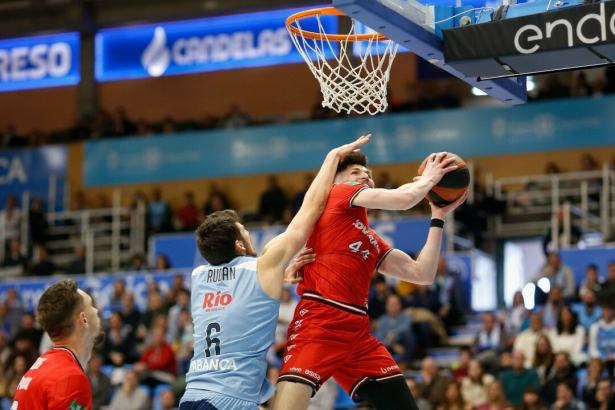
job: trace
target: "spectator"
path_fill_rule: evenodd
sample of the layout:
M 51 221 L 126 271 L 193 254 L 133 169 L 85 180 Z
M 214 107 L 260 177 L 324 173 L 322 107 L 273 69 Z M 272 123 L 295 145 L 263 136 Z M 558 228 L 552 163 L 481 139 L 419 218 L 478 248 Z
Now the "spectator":
M 611 292 L 611 294 L 615 294 L 615 261 L 612 261 L 608 263 L 607 268 L 607 280 L 603 285 L 601 290 L 605 293 Z
M 593 95 L 593 88 L 589 83 L 587 79 L 586 75 L 582 70 L 575 76 L 573 76 L 573 80 L 572 85 L 570 89 L 570 97 L 587 97 Z
M 178 334 L 179 330 L 179 320 L 180 314 L 182 310 L 186 310 L 190 311 L 191 308 L 190 303 L 190 292 L 185 289 L 180 289 L 177 293 L 177 299 L 175 304 L 170 308 L 168 312 L 167 331 L 167 341 L 170 343 L 177 339 Z
M 109 325 L 106 332 L 107 336 L 103 345 L 102 354 L 105 360 L 105 364 L 121 367 L 125 364 L 133 364 L 138 360 L 139 356 L 136 346 L 136 341 L 132 330 L 129 326 L 125 326 L 122 321 L 122 318 L 119 312 L 113 312 L 109 320 Z
M 587 367 L 587 375 L 582 386 L 579 386 L 581 392 L 580 396 L 583 402 L 590 405 L 590 408 L 596 408 L 591 404 L 595 402 L 598 383 L 603 378 L 604 368 L 603 362 L 598 358 L 593 358 L 589 360 Z
M 304 177 L 304 186 L 302 190 L 296 194 L 292 202 L 292 210 L 294 216 L 298 212 L 303 202 L 305 195 L 311 184 L 314 178 L 313 175 L 308 173 Z
M 437 410 L 468 410 L 472 408 L 466 404 L 461 394 L 460 389 L 459 383 L 453 380 L 447 382 L 444 388 L 442 397 L 440 403 L 441 404 L 437 406 Z
M 444 376 L 440 375 L 438 371 L 438 367 L 434 359 L 430 357 L 426 357 L 422 360 L 420 373 L 421 379 L 419 384 L 420 392 L 421 392 L 420 397 L 424 398 L 433 406 L 437 406 L 441 403 L 445 388 L 449 380 Z
M 162 254 L 158 254 L 157 256 L 156 254 L 155 264 L 155 268 L 154 270 L 158 271 L 162 271 L 166 270 L 171 269 L 171 266 L 169 261 L 166 255 Z
M 564 305 L 560 310 L 556 327 L 548 332 L 549 337 L 553 346 L 554 352 L 567 352 L 573 364 L 577 367 L 586 362 L 588 358 L 583 349 L 585 342 L 585 331 L 583 327 L 578 324 L 577 316 L 568 305 Z
M 571 364 L 570 359 L 567 353 L 559 352 L 555 354 L 553 370 L 551 375 L 542 388 L 542 396 L 547 403 L 552 403 L 559 399 L 559 386 L 563 383 L 574 388 L 575 390 L 578 383 L 578 379 L 575 374 L 575 372 Z
M 21 318 L 21 322 L 20 329 L 16 335 L 15 339 L 20 339 L 25 338 L 29 339 L 31 345 L 35 347 L 40 345 L 41 339 L 44 332 L 41 328 L 35 325 L 35 319 L 33 314 L 29 313 L 24 313 Z
M 81 245 L 77 245 L 74 249 L 74 254 L 73 259 L 66 269 L 66 274 L 83 274 L 87 272 L 86 263 L 86 250 L 85 246 Z
M 160 395 L 160 400 L 161 406 L 160 410 L 177 410 L 176 403 L 176 398 L 172 390 L 168 389 L 170 390 L 164 390 Z
M 292 321 L 295 309 L 298 303 L 292 297 L 290 290 L 286 287 L 282 289 L 278 320 L 275 333 L 275 345 L 276 351 L 282 354 L 285 347 L 286 347 L 287 333 L 288 327 Z
M 545 329 L 550 330 L 556 326 L 560 311 L 564 304 L 562 293 L 562 288 L 556 285 L 551 287 L 551 289 L 547 296 L 547 300 L 546 303 L 541 310 L 541 312 L 543 319 L 543 325 Z
M 487 312 L 482 315 L 482 323 L 483 327 L 480 332 L 476 335 L 472 346 L 475 357 L 488 372 L 494 374 L 497 372 L 499 354 L 507 349 L 508 338 L 505 332 L 500 326 L 496 324 L 496 318 L 493 313 Z
M 575 308 L 578 318 L 579 323 L 585 330 L 587 332 L 591 326 L 593 324 L 599 321 L 602 316 L 602 309 L 596 305 L 596 297 L 594 291 L 588 288 L 584 293 L 582 299 L 583 304 Z
M 589 337 L 588 348 L 590 357 L 595 358 L 599 358 L 605 362 L 606 369 L 612 378 L 615 365 L 615 301 L 611 298 L 604 297 L 601 301 L 602 315 L 602 319 L 592 325 L 589 330 Z
M 425 398 L 421 397 L 419 385 L 415 379 L 407 377 L 405 380 L 409 388 L 417 406 L 418 410 L 433 410 L 432 406 Z
M 550 407 L 550 410 L 586 410 L 586 406 L 583 402 L 579 401 L 574 398 L 574 391 L 573 386 L 568 384 L 562 381 L 557 387 L 556 392 L 556 399 Z
M 21 357 L 25 359 L 25 365 L 26 371 L 34 364 L 38 357 L 38 353 L 36 347 L 32 343 L 31 338 L 26 334 L 18 333 L 11 342 L 12 350 L 5 363 L 5 369 L 13 368 L 16 358 Z
M 21 232 L 21 211 L 17 204 L 17 197 L 14 195 L 8 195 L 6 198 L 4 210 L 0 211 L 0 219 L 3 219 L 4 233 L 4 237 L 6 241 L 7 250 L 12 239 L 20 238 Z
M 259 215 L 262 221 L 268 224 L 271 224 L 281 220 L 287 201 L 286 195 L 279 185 L 277 177 L 274 175 L 269 175 L 267 179 L 267 189 L 260 195 Z
M 148 386 L 152 389 L 161 384 L 171 384 L 174 380 L 177 373 L 177 367 L 175 354 L 165 339 L 165 328 L 157 327 L 152 330 L 151 343 L 145 349 L 139 360 L 134 367 L 141 379 L 141 384 Z
M 245 113 L 241 110 L 238 104 L 233 104 L 230 108 L 229 112 L 222 117 L 219 122 L 219 127 L 228 129 L 239 128 L 247 126 L 251 124 L 251 118 Z
M 386 300 L 386 314 L 380 317 L 375 335 L 392 354 L 401 356 L 408 363 L 412 358 L 413 346 L 411 332 L 412 322 L 410 316 L 406 315 L 401 312 L 402 306 L 401 300 L 399 296 L 395 294 L 390 294 Z
M 389 295 L 393 293 L 384 276 L 380 274 L 376 274 L 376 276 L 372 277 L 372 285 L 373 291 L 368 301 L 368 313 L 370 320 L 375 321 L 377 320 L 386 313 L 386 300 Z
M 523 392 L 523 402 L 520 410 L 545 410 L 547 409 L 542 400 L 540 396 L 537 387 L 530 386 L 525 388 Z
M 163 120 L 161 130 L 163 134 L 172 134 L 176 132 L 176 123 L 173 119 L 172 117 L 168 116 Z
M 126 372 L 121 388 L 117 389 L 107 410 L 148 410 L 149 395 L 146 391 L 139 387 L 139 381 L 137 371 L 131 370 Z
M 149 270 L 146 263 L 145 258 L 143 255 L 139 254 L 135 254 L 131 257 L 130 264 L 127 268 L 127 271 L 132 273 L 145 272 Z
M 49 259 L 48 250 L 42 245 L 37 248 L 38 250 L 38 261 L 34 264 L 30 270 L 30 275 L 35 276 L 49 276 L 53 274 L 56 269 L 54 264 Z
M 464 379 L 468 376 L 469 367 L 472 356 L 469 348 L 465 347 L 462 347 L 459 352 L 459 360 L 458 365 L 454 365 L 452 371 L 452 375 L 453 379 L 457 381 L 461 384 Z
M 4 332 L 0 330 L 0 370 L 4 368 L 3 364 L 7 362 L 7 358 L 9 357 L 11 353 L 11 349 L 7 343 L 7 339 Z M 2 305 L 6 306 L 6 304 L 2 302 Z
M 176 219 L 179 223 L 177 229 L 179 231 L 194 231 L 198 227 L 199 219 L 199 211 L 196 205 L 194 198 L 194 193 L 191 191 L 186 191 L 184 194 L 184 203 L 176 212 Z
M 35 197 L 32 202 L 28 213 L 30 234 L 33 245 L 44 246 L 48 239 L 48 224 L 42 199 L 37 197 Z
M 555 357 L 553 348 L 549 338 L 544 334 L 539 336 L 536 345 L 536 349 L 532 367 L 537 372 L 542 386 L 550 375 L 553 367 Z
M 495 380 L 488 384 L 487 389 L 487 401 L 484 403 L 476 407 L 476 410 L 505 410 L 509 405 L 506 400 L 506 398 L 502 386 L 500 382 Z
M 561 83 L 559 76 L 555 72 L 547 75 L 539 91 L 537 99 L 556 99 L 568 97 L 570 93 L 569 87 Z
M 525 307 L 523 295 L 521 291 L 516 291 L 513 297 L 513 303 L 511 307 L 506 309 L 502 317 L 502 321 L 508 337 L 514 338 L 520 331 L 529 313 Z
M 209 215 L 214 212 L 220 211 L 232 208 L 232 207 L 226 196 L 218 187 L 214 182 L 210 186 L 210 193 L 208 198 L 205 203 L 203 211 L 205 216 Z
M 411 292 L 409 296 L 405 298 L 405 302 L 406 306 L 413 307 L 424 308 L 437 315 L 440 305 L 439 296 L 436 290 L 433 286 L 427 285 L 417 285 L 414 291 Z
M 530 327 L 519 334 L 516 338 L 513 346 L 513 350 L 522 352 L 525 359 L 525 367 L 531 369 L 534 358 L 537 341 L 538 339 L 544 332 L 542 320 L 542 316 L 537 313 L 532 313 L 530 316 Z
M 109 304 L 109 310 L 112 312 L 120 312 L 123 307 L 123 298 L 126 291 L 126 286 L 124 280 L 121 278 L 116 278 L 113 284 L 113 292 L 110 299 Z
M 585 292 L 589 289 L 595 292 L 599 292 L 603 286 L 604 282 L 599 275 L 598 269 L 597 265 L 592 263 L 587 266 L 586 271 L 586 275 L 579 285 L 577 295 L 578 293 L 578 299 L 582 300 Z
M 167 311 L 168 313 L 168 308 L 165 304 L 163 299 L 159 292 L 151 292 L 148 296 L 148 302 L 147 307 L 145 311 L 141 316 L 141 320 L 139 334 L 139 339 L 145 338 L 145 333 L 147 333 L 147 329 L 151 329 L 156 320 L 157 317 L 162 316 L 166 317 Z
M 119 311 L 122 318 L 123 323 L 131 328 L 133 332 L 137 332 L 141 317 L 141 313 L 135 305 L 135 299 L 133 294 L 129 292 L 124 292 L 121 299 L 121 310 Z
M 21 251 L 21 240 L 18 238 L 12 238 L 9 242 L 9 252 L 6 253 L 1 266 L 3 269 L 3 276 L 24 276 L 27 271 L 28 260 L 25 255 Z
M 468 375 L 461 383 L 461 394 L 465 402 L 473 408 L 478 406 L 487 402 L 488 398 L 488 390 L 490 385 L 495 379 L 492 375 L 485 373 L 479 361 L 475 359 L 469 361 Z
M 440 256 L 435 279 L 431 286 L 432 290 L 435 290 L 439 296 L 439 300 L 440 306 L 437 313 L 445 324 L 449 335 L 453 326 L 458 325 L 463 322 L 464 306 L 464 297 L 462 293 L 465 288 L 460 282 L 459 278 L 448 270 L 445 257 Z
M 152 199 L 148 205 L 147 225 L 149 234 L 153 234 L 169 232 L 171 231 L 171 227 L 172 211 L 167 201 L 162 198 L 162 192 L 159 186 L 153 189 Z
M 612 382 L 610 379 L 602 378 L 598 382 L 594 399 L 591 403 L 591 408 L 599 410 L 615 410 L 615 398 L 613 394 L 613 389 Z
M 550 287 L 559 286 L 562 290 L 564 299 L 570 299 L 574 297 L 576 288 L 575 285 L 574 274 L 571 268 L 566 265 L 562 264 L 559 256 L 556 252 L 548 253 L 546 265 L 542 267 L 538 274 L 532 279 L 532 283 L 537 283 L 541 278 L 545 278 L 549 279 Z
M 100 410 L 102 406 L 109 404 L 112 390 L 111 382 L 108 376 L 101 372 L 103 360 L 99 355 L 94 354 L 88 363 L 88 369 L 86 373 L 91 385 L 92 395 L 92 410 Z
M 184 290 L 189 292 L 188 287 L 185 286 L 184 281 L 184 277 L 180 272 L 174 275 L 171 287 L 167 292 L 166 297 L 166 304 L 170 306 L 174 305 L 177 301 L 177 293 Z
M 432 99 L 432 103 L 435 109 L 442 109 L 457 108 L 461 106 L 461 99 L 454 93 L 452 89 L 451 83 L 448 79 L 444 79 L 438 81 L 436 92 L 434 98 Z
M 524 366 L 526 359 L 523 352 L 519 350 L 515 350 L 512 354 L 512 368 L 501 373 L 500 379 L 504 389 L 507 401 L 516 406 L 521 406 L 523 399 L 523 393 L 525 388 L 530 386 L 539 389 L 540 387 L 540 382 L 536 371 L 532 369 L 526 369 Z

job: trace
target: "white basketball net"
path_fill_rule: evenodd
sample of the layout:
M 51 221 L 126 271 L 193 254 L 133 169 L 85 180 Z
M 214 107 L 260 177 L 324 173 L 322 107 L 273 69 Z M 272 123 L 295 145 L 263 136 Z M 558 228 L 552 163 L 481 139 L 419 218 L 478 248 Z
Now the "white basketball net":
M 299 19 L 294 19 L 293 24 L 298 30 L 299 35 L 289 30 L 290 35 L 296 47 L 319 82 L 323 98 L 322 106 L 332 109 L 339 113 L 343 111 L 347 113 L 355 112 L 361 114 L 365 113 L 374 114 L 385 111 L 388 105 L 387 100 L 387 86 L 389 79 L 390 69 L 399 45 L 389 40 L 379 42 L 377 34 L 371 40 L 358 42 L 352 38 L 356 35 L 354 19 L 352 19 L 351 29 L 344 41 L 329 40 L 321 22 L 320 14 L 313 17 L 317 19 L 320 35 L 318 39 L 304 37 L 304 32 L 301 28 Z M 352 43 L 356 43 L 354 49 L 359 51 L 360 55 L 354 57 Z M 339 54 L 335 49 L 339 42 Z

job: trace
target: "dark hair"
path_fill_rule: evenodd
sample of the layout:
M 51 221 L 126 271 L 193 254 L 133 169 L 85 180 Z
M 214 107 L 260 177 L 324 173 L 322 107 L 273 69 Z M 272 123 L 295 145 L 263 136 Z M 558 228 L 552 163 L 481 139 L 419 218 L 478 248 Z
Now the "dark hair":
M 597 264 L 593 263 L 590 263 L 586 268 L 586 270 L 590 269 L 596 271 L 597 274 L 598 272 L 598 268 Z
M 64 279 L 52 285 L 44 292 L 39 301 L 36 311 L 37 320 L 48 334 L 52 340 L 59 337 L 71 335 L 75 327 L 75 315 L 80 311 L 85 310 L 85 306 L 83 298 L 78 292 L 78 285 L 76 281 L 72 279 Z
M 196 239 L 197 247 L 202 256 L 212 265 L 218 265 L 229 262 L 236 256 L 235 241 L 242 239 L 239 229 L 236 224 L 240 220 L 235 211 L 228 210 L 211 213 L 196 231 Z
M 336 173 L 343 171 L 347 168 L 352 165 L 356 165 L 367 166 L 368 161 L 366 155 L 361 152 L 354 152 L 347 155 L 340 161 L 337 168 Z
M 576 312 L 573 311 L 570 306 L 564 304 L 560 310 L 558 317 L 557 324 L 556 323 L 557 334 L 561 335 L 564 330 L 564 325 L 561 319 L 562 314 L 565 309 L 569 311 L 571 315 L 570 323 L 567 330 L 570 334 L 574 334 L 576 330 L 578 323 L 578 318 Z

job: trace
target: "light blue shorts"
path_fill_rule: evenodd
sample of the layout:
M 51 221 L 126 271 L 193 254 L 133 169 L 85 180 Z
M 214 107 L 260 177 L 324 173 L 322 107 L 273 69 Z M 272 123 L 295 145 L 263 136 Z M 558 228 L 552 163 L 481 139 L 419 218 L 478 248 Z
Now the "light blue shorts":
M 180 402 L 179 410 L 258 410 L 258 407 L 256 403 L 243 400 L 212 392 L 195 395 L 191 394 L 183 396 Z

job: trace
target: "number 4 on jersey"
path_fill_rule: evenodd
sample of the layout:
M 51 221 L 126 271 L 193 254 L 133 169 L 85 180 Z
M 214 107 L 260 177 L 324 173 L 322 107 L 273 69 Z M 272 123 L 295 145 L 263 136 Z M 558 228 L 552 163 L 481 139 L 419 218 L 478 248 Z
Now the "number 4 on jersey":
M 349 245 L 349 247 L 353 253 L 361 253 L 362 257 L 366 260 L 368 259 L 370 255 L 370 251 L 366 249 L 361 251 L 362 241 L 358 241 Z

